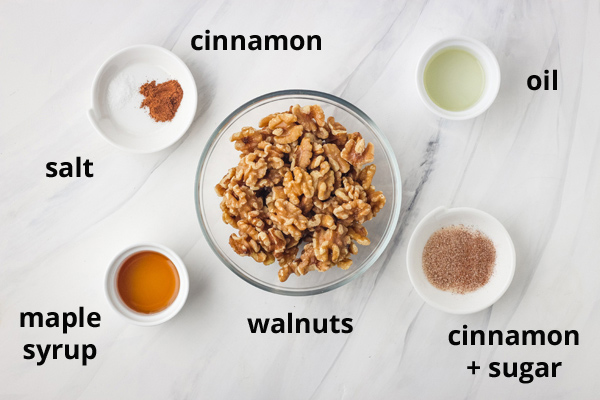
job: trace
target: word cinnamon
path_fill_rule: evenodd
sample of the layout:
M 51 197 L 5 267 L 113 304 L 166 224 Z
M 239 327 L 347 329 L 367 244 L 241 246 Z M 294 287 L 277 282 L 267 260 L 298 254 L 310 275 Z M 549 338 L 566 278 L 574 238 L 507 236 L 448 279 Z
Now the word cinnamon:
M 427 278 L 432 285 L 441 290 L 462 294 L 474 291 L 487 284 L 492 274 L 496 260 L 496 250 L 492 241 L 484 234 L 478 230 L 460 225 L 445 227 L 433 233 L 425 245 L 423 252 L 423 269 Z
M 157 85 L 155 81 L 143 84 L 139 91 L 145 98 L 141 104 L 140 108 L 148 107 L 150 116 L 157 122 L 162 122 L 171 121 L 174 117 L 180 105 L 183 95 L 183 91 L 178 81 L 174 80 L 171 80 Z

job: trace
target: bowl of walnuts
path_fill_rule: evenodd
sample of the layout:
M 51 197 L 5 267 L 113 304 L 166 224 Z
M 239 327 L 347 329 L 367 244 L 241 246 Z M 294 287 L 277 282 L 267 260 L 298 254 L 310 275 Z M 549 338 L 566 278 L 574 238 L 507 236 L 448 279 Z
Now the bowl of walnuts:
M 342 286 L 363 274 L 381 255 L 392 237 L 399 217 L 401 204 L 401 178 L 397 162 L 389 142 L 372 120 L 354 105 L 332 95 L 309 90 L 285 90 L 264 95 L 250 101 L 235 110 L 217 128 L 209 140 L 200 159 L 196 177 L 195 200 L 200 226 L 211 249 L 230 270 L 250 284 L 273 293 L 299 296 L 323 293 Z

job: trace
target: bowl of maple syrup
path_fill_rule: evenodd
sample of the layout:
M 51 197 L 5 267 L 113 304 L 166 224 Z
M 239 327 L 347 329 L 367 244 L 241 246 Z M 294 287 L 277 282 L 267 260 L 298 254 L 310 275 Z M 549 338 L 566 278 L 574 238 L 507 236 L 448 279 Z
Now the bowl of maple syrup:
M 174 317 L 181 309 L 186 301 L 189 290 L 189 279 L 186 267 L 180 257 L 172 250 L 162 245 L 150 243 L 145 243 L 128 247 L 117 255 L 112 261 L 106 274 L 105 285 L 106 296 L 113 309 L 132 323 L 144 326 L 148 326 L 160 324 Z

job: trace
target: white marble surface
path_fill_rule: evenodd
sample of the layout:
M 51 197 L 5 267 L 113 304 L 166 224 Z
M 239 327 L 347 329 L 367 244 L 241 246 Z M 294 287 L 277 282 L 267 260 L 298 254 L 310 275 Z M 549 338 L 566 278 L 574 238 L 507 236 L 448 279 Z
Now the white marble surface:
M 223 398 L 227 399 L 556 398 L 599 398 L 600 345 L 597 339 L 600 329 L 600 96 L 600 5 L 597 1 L 505 2 L 424 1 L 254 2 L 237 0 L 204 2 L 2 2 L 0 12 L 0 397 L 11 399 Z M 395 238 L 379 261 L 362 278 L 336 291 L 309 298 L 289 298 L 266 293 L 245 283 L 219 263 L 202 236 L 194 210 L 193 183 L 197 161 L 210 133 L 230 111 L 256 95 L 287 88 L 307 88 L 333 93 L 353 103 L 370 115 L 389 137 L 399 162 L 404 184 L 403 210 Z M 517 250 L 517 271 L 511 288 L 492 308 L 470 316 L 447 315 L 426 305 L 410 286 L 405 265 L 406 243 L 417 222 L 429 211 L 440 205 L 477 207 L 496 216 L 511 233 Z M 132 155 L 114 148 L 95 133 L 86 116 L 93 76 L 102 62 L 119 49 L 143 42 L 170 48 L 189 65 L 199 85 L 199 109 L 189 133 L 179 144 L 155 155 Z M 452 34 L 464 34 L 483 41 L 496 53 L 503 74 L 499 97 L 488 112 L 473 120 L 455 123 L 434 117 L 418 99 L 413 76 L 419 56 L 431 42 Z M 149 329 L 130 325 L 110 310 L 103 294 L 103 276 L 109 260 L 121 248 L 141 240 L 157 241 L 173 248 L 185 259 L 191 276 L 191 294 L 182 312 L 169 323 Z M 321 52 L 195 52 L 189 40 L 206 29 L 223 34 L 320 34 L 324 44 Z M 494 346 L 450 347 L 448 332 L 465 324 L 477 329 L 579 329 L 581 346 Z M 354 318 L 352 334 L 249 334 L 246 317 L 284 317 L 289 311 L 304 318 L 339 316 Z M 472 361 L 562 361 L 558 376 L 524 385 L 513 379 L 487 377 L 487 369 L 473 376 L 465 367 Z M 67 336 L 50 328 L 19 328 L 19 311 L 71 311 L 80 306 L 102 313 L 102 327 L 73 329 Z M 99 354 L 86 367 L 63 358 L 39 366 L 22 358 L 24 343 L 95 343 Z M 93 160 L 94 178 L 46 179 L 46 162 L 75 160 L 76 155 Z M 546 69 L 559 69 L 559 91 L 528 91 L 525 78 Z

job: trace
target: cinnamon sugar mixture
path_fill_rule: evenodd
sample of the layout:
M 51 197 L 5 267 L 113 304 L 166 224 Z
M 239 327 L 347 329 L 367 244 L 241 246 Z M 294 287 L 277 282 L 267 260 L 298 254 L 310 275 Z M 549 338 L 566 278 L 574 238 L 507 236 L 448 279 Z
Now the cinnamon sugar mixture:
M 432 234 L 425 246 L 423 252 L 423 268 L 427 278 L 432 285 L 441 290 L 462 294 L 474 291 L 485 285 L 492 275 L 496 259 L 496 252 L 493 242 L 484 234 L 478 230 L 460 225 L 453 225 L 441 229 Z

